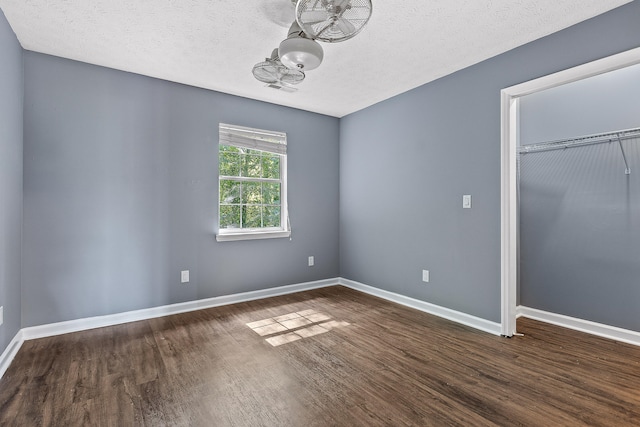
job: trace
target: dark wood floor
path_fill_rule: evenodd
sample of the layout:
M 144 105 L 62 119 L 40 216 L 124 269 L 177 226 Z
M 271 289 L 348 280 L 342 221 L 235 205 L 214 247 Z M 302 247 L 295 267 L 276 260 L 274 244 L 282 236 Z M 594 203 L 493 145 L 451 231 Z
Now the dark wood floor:
M 500 425 L 562 426 L 575 425 L 604 426 L 640 425 L 640 348 L 520 318 L 518 328 L 526 336 L 509 339 L 493 336 L 342 287 L 333 287 L 296 294 L 26 342 L 0 382 L 0 425 L 227 426 L 432 426 L 477 426 Z

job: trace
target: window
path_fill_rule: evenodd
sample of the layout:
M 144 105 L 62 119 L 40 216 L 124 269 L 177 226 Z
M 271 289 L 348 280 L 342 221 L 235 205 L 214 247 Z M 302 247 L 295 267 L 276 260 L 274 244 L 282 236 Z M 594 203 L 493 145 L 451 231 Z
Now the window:
M 220 123 L 219 128 L 219 231 L 216 237 L 218 241 L 239 240 L 284 237 L 290 237 L 290 230 L 288 224 L 286 176 L 286 133 L 276 132 L 229 125 Z

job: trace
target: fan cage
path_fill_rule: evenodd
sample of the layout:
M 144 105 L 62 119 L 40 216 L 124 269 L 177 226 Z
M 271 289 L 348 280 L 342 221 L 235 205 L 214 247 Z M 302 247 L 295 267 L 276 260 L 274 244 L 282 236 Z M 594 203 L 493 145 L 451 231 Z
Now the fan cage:
M 372 4 L 370 0 L 298 0 L 296 8 L 296 20 L 304 32 L 312 39 L 330 43 L 339 42 L 350 39 L 359 33 L 370 19 L 372 12 Z
M 286 68 L 279 60 L 267 59 L 266 61 L 259 63 L 254 66 L 252 71 L 255 78 L 260 81 L 268 84 L 279 83 L 290 85 L 294 85 L 298 84 L 304 80 L 305 76 L 304 72 L 298 70 Z

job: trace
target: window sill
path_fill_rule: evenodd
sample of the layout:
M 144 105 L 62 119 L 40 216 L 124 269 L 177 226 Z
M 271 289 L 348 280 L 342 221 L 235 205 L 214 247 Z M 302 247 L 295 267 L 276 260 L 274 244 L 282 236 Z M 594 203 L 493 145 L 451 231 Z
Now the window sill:
M 281 238 L 287 238 L 291 236 L 291 231 L 266 231 L 264 232 L 250 232 L 228 233 L 217 234 L 215 239 L 219 242 L 229 241 L 252 240 L 264 239 Z

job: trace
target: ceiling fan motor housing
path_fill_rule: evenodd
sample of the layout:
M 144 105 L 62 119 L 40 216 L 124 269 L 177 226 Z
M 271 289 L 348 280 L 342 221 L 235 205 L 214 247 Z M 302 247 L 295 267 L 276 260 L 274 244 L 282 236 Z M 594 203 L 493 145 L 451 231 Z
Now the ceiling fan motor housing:
M 306 37 L 304 33 L 295 21 L 291 27 L 288 34 L 288 38 L 282 41 L 279 46 L 278 52 L 281 62 L 289 68 L 307 71 L 317 68 L 322 62 L 324 53 L 322 48 L 319 43 Z

